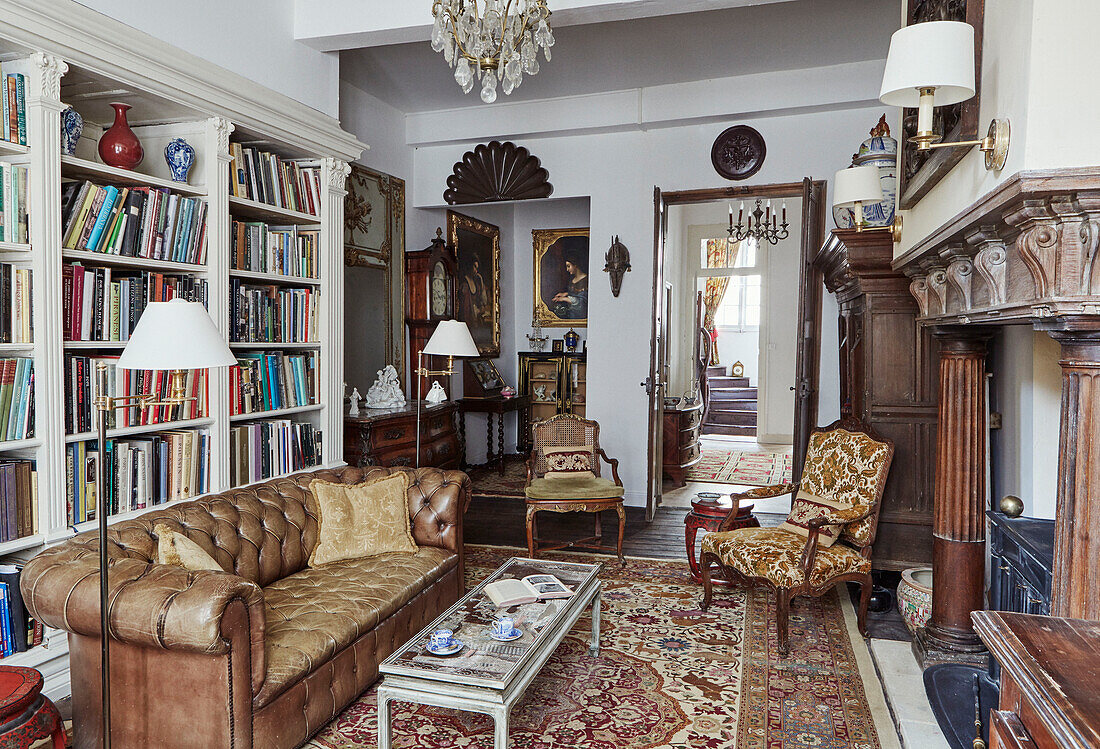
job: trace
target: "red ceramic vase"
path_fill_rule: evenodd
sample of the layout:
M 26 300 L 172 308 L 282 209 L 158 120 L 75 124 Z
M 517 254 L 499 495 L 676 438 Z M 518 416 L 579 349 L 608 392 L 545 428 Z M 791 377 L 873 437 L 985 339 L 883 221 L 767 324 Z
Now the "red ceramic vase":
M 98 144 L 98 151 L 101 158 L 108 165 L 124 169 L 133 169 L 142 161 L 144 154 L 140 141 L 128 125 L 126 113 L 131 107 L 127 104 L 121 103 L 110 103 L 115 111 L 115 122 L 101 137 Z

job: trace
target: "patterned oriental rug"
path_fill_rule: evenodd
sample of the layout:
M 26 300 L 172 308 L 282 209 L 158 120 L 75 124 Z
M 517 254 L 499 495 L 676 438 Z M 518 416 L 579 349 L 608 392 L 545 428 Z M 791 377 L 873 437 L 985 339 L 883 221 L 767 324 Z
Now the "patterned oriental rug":
M 899 746 L 867 649 L 857 636 L 851 603 L 842 603 L 835 591 L 820 599 L 797 598 L 791 607 L 791 655 L 786 661 L 778 657 L 773 603 L 768 593 L 718 591 L 709 613 L 698 610 L 702 587 L 690 581 L 685 563 L 628 558 L 628 566 L 606 565 L 601 573 L 604 589 L 600 656 L 588 656 L 589 618 L 581 619 L 513 710 L 510 746 L 519 749 L 703 749 L 872 749 Z M 394 747 L 424 749 L 491 749 L 494 727 L 489 716 L 397 702 L 394 709 Z M 306 745 L 314 749 L 347 749 L 376 746 L 376 699 L 373 687 Z M 467 586 L 472 586 L 520 549 L 467 545 Z M 606 561 L 606 557 L 584 554 L 551 554 L 555 559 Z
M 476 497 L 505 498 L 524 498 L 527 479 L 525 459 L 519 456 L 506 456 L 505 461 L 505 472 L 502 476 L 495 466 L 471 466 L 466 472 L 470 476 L 472 485 L 472 495 Z
M 792 453 L 749 452 L 734 450 L 718 450 L 706 448 L 701 461 L 687 471 L 686 480 L 690 482 L 702 482 L 765 486 L 790 482 L 792 473 Z

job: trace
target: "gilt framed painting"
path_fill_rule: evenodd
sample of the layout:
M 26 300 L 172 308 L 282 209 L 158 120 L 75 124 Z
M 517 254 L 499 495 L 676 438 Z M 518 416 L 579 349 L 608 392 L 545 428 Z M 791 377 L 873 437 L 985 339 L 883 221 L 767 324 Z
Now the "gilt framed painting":
M 448 238 L 455 251 L 457 262 L 456 319 L 466 323 L 481 355 L 487 357 L 498 357 L 500 353 L 500 231 L 498 227 L 452 211 L 447 212 Z
M 534 313 L 546 327 L 580 327 L 587 326 L 589 289 L 588 263 L 589 259 L 589 228 L 573 228 L 569 229 L 539 229 L 533 231 L 534 261 Z

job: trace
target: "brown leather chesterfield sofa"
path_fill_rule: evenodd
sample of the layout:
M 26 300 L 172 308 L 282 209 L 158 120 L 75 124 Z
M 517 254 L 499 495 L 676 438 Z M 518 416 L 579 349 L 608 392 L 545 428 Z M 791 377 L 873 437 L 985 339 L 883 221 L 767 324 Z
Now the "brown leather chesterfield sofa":
M 299 746 L 374 682 L 380 662 L 462 595 L 464 574 L 462 518 L 470 498 L 469 478 L 462 472 L 425 468 L 411 470 L 408 502 L 418 554 L 388 554 L 312 568 L 305 565 L 318 539 L 318 523 L 308 486 L 313 478 L 349 483 L 402 469 L 348 467 L 300 474 L 172 506 L 114 525 L 109 531 L 112 743 L 122 749 L 188 747 L 240 749 Z M 40 553 L 23 570 L 21 590 L 33 617 L 68 632 L 76 747 L 100 745 L 100 645 L 97 534 L 86 532 Z M 156 563 L 155 522 L 180 528 L 232 573 L 199 572 Z

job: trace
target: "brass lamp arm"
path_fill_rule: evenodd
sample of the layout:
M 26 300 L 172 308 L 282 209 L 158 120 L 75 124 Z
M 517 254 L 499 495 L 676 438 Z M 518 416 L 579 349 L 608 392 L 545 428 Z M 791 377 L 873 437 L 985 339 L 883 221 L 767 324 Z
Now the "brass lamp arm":
M 422 362 L 424 354 L 422 350 L 418 355 L 421 365 L 413 373 L 420 377 L 445 376 L 449 376 L 455 374 L 454 363 L 454 357 L 449 355 L 447 359 L 447 368 L 443 370 L 432 370 L 423 366 Z

